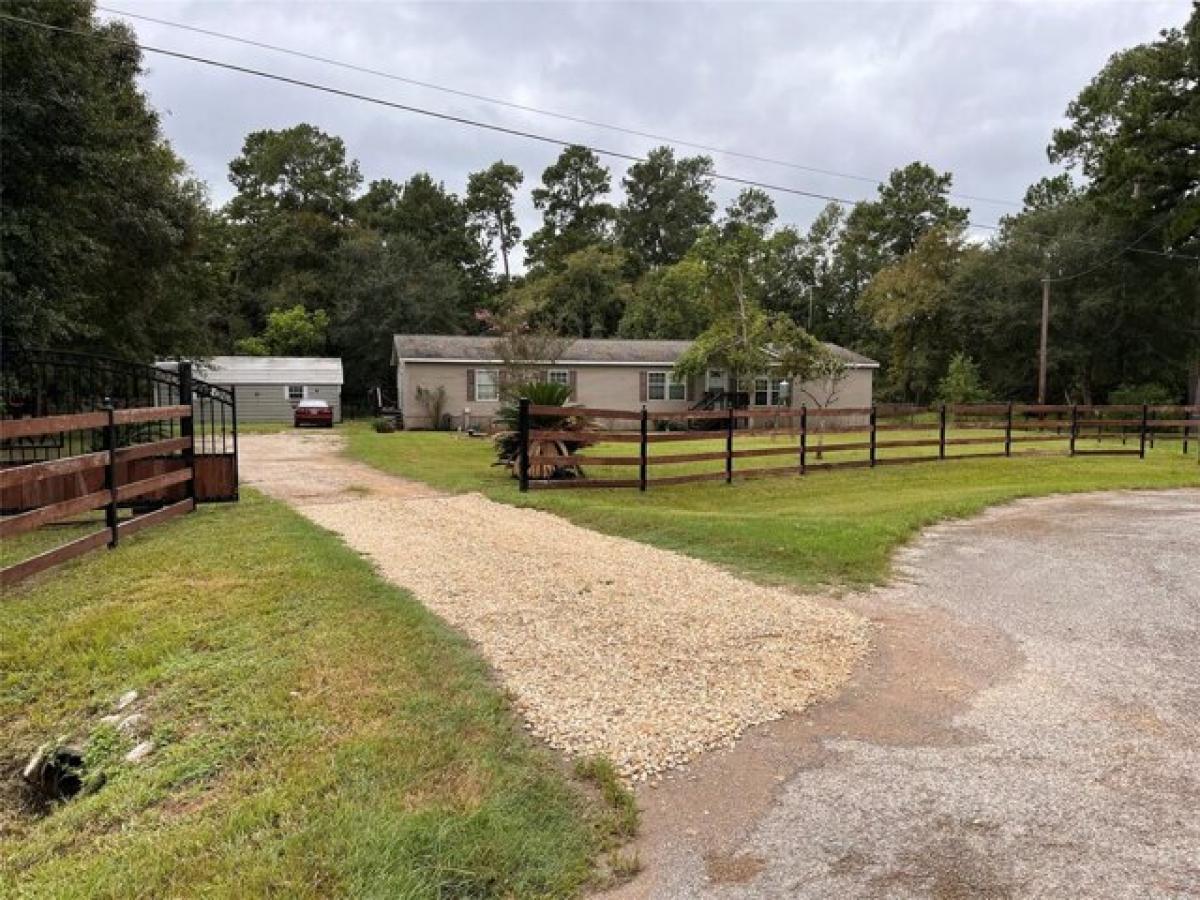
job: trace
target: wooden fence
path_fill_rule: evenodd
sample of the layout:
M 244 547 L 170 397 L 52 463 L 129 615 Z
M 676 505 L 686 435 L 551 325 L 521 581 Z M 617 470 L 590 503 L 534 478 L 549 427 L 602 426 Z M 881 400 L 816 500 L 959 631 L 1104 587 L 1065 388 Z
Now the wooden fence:
M 196 474 L 191 405 L 98 410 L 95 412 L 0 421 L 0 441 L 85 431 L 93 435 L 95 449 L 62 458 L 0 468 L 0 492 L 25 492 L 38 498 L 34 507 L 0 519 L 0 539 L 7 539 L 62 520 L 104 508 L 105 516 L 103 527 L 67 543 L 0 570 L 0 585 L 5 587 L 101 546 L 116 547 L 121 537 L 194 510 Z M 137 435 L 147 433 L 138 426 L 166 420 L 179 421 L 179 436 L 139 443 Z M 121 521 L 118 510 L 130 506 L 143 513 Z M 54 482 L 56 490 L 51 493 L 40 488 Z M 59 490 L 62 484 L 73 484 L 74 490 Z
M 645 492 L 648 486 L 780 475 L 802 475 L 815 471 L 1032 454 L 1027 445 L 1065 444 L 1061 450 L 1043 449 L 1041 454 L 1145 456 L 1147 447 L 1166 435 L 1181 441 L 1183 454 L 1200 441 L 1200 406 L 1110 405 L 1106 406 L 998 404 L 944 405 L 936 408 L 896 405 L 879 405 L 857 408 L 759 408 L 669 413 L 534 405 L 521 399 L 516 466 L 520 489 L 637 488 Z M 691 452 L 651 452 L 652 445 L 719 440 L 723 448 Z M 597 455 L 586 452 L 590 446 L 612 444 L 638 444 L 638 455 Z M 702 463 L 722 463 L 721 469 L 652 476 L 651 470 Z M 636 466 L 637 477 L 597 477 L 588 470 Z M 636 423 L 636 429 L 591 427 L 596 420 Z M 766 446 L 736 447 L 747 438 L 771 438 Z M 785 465 L 768 465 L 772 457 L 791 457 Z

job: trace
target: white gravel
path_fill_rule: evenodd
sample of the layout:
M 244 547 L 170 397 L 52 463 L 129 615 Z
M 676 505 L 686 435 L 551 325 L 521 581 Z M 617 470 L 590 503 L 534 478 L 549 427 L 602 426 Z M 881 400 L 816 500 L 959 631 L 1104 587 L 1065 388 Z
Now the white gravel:
M 605 754 L 627 778 L 639 780 L 685 763 L 703 750 L 730 745 L 750 725 L 773 720 L 831 694 L 845 681 L 867 647 L 865 620 L 780 589 L 761 587 L 689 557 L 589 531 L 547 513 L 494 503 L 480 495 L 443 496 L 340 457 L 336 435 L 280 435 L 242 437 L 241 469 L 244 481 L 287 502 L 373 560 L 384 574 L 478 644 L 534 734 L 570 755 Z

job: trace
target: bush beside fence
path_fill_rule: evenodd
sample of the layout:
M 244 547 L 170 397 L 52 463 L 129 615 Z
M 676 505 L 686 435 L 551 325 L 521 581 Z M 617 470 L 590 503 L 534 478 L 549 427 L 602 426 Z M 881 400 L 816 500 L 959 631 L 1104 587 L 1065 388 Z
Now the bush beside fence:
M 971 404 L 930 407 L 884 405 L 856 408 L 761 408 L 667 413 L 629 410 L 537 406 L 521 400 L 516 468 L 521 489 L 637 488 L 643 491 L 650 486 L 778 475 L 803 475 L 813 471 L 1026 455 L 1037 451 L 1071 456 L 1120 455 L 1144 457 L 1147 447 L 1165 436 L 1181 440 L 1183 454 L 1200 443 L 1200 406 Z M 636 428 L 590 429 L 564 431 L 533 428 L 531 422 L 536 416 L 572 416 L 618 423 L 636 423 Z M 655 453 L 653 445 L 722 440 L 723 449 L 697 452 Z M 665 466 L 708 462 L 722 464 L 718 470 L 654 475 Z M 637 454 L 599 455 L 585 451 L 599 444 L 637 444 Z M 567 441 L 589 445 L 570 453 L 545 452 L 545 446 Z M 630 470 L 629 477 L 594 477 L 587 468 Z M 744 446 L 747 438 L 787 439 L 783 446 Z M 737 460 L 767 460 L 792 457 L 787 464 L 739 466 Z M 531 471 L 555 470 L 574 477 L 531 478 Z M 653 424 L 681 424 L 686 430 L 654 430 Z M 1061 450 L 1049 449 L 1052 443 L 1065 444 Z

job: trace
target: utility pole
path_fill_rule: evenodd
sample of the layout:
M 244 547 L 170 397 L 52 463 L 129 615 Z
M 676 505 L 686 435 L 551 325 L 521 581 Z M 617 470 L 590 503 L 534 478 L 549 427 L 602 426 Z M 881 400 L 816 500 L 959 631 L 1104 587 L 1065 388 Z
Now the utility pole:
M 1044 405 L 1046 401 L 1047 367 L 1048 327 L 1050 304 L 1050 281 L 1048 277 L 1044 277 L 1042 281 L 1042 308 L 1040 338 L 1039 365 L 1037 400 L 1039 405 Z
M 807 329 L 810 334 L 812 333 L 813 321 L 813 286 L 811 285 L 807 285 L 808 300 L 808 324 Z

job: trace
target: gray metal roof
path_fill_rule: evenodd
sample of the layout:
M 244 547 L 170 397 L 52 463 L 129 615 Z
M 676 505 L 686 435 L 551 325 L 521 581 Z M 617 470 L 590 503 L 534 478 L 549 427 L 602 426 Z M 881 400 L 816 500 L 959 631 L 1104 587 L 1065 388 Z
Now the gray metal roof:
M 569 344 L 556 362 L 618 365 L 643 364 L 671 365 L 693 342 L 686 340 L 578 339 Z M 485 336 L 419 335 L 396 334 L 393 345 L 393 363 L 401 360 L 412 361 L 499 362 L 494 338 Z M 876 368 L 878 362 L 836 345 L 826 342 L 827 347 L 853 367 Z
M 193 366 L 196 377 L 209 382 L 219 384 L 280 384 L 343 385 L 343 371 L 341 358 L 300 357 L 217 356 L 194 360 Z M 176 364 L 168 361 L 158 362 L 159 367 L 173 369 Z

